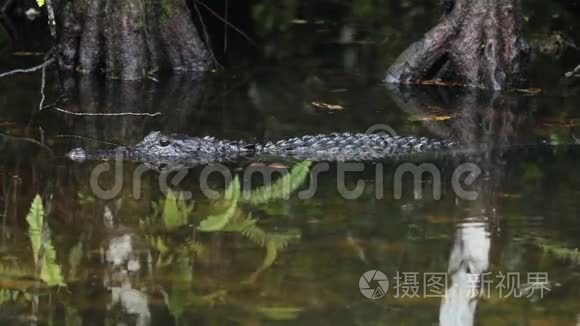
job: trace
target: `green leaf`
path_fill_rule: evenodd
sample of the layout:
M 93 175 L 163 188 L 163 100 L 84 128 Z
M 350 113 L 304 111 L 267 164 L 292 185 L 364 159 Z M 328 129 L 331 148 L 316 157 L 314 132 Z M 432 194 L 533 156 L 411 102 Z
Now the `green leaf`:
M 265 245 L 266 249 L 266 253 L 262 263 L 261 269 L 264 270 L 270 267 L 274 263 L 278 256 L 278 251 L 286 248 L 290 241 L 300 239 L 300 233 L 296 232 L 288 231 L 287 233 L 273 234 L 268 234 Z
M 45 243 L 43 249 L 43 259 L 41 268 L 40 279 L 45 282 L 49 286 L 65 286 L 64 280 L 60 266 L 56 261 L 56 252 L 50 241 Z
M 169 251 L 169 247 L 165 244 L 165 242 L 161 237 L 157 237 L 155 241 L 155 248 L 159 253 L 164 254 L 168 252 Z
M 240 197 L 240 183 L 237 177 L 230 183 L 225 193 L 226 205 L 225 211 L 219 214 L 209 216 L 201 222 L 197 229 L 203 232 L 213 232 L 223 230 L 235 215 L 237 211 L 238 202 Z
M 184 312 L 191 295 L 190 290 L 192 282 L 193 284 L 192 261 L 191 256 L 186 253 L 188 252 L 182 252 L 177 258 L 175 263 L 172 266 L 170 271 L 171 275 L 170 279 L 172 280 L 171 288 L 168 299 L 168 307 L 171 314 L 178 319 L 179 319 Z
M 26 220 L 29 226 L 28 234 L 30 239 L 35 263 L 40 269 L 40 279 L 50 286 L 59 285 L 65 285 L 60 266 L 56 261 L 56 252 L 49 237 L 50 231 L 44 224 L 45 214 L 41 198 L 38 194 L 34 199 L 27 215 Z
M 69 252 L 68 263 L 70 268 L 69 271 L 68 276 L 69 280 L 74 278 L 75 280 L 78 267 L 80 264 L 82 260 L 83 254 L 83 243 L 84 242 L 80 241 L 75 245 L 73 246 Z
M 171 231 L 176 229 L 188 223 L 188 218 L 193 209 L 193 206 L 186 203 L 186 201 L 182 199 L 177 197 L 174 192 L 170 191 L 165 199 L 162 216 L 166 230 Z
M 38 262 L 40 250 L 42 245 L 42 236 L 44 220 L 44 210 L 41 197 L 37 194 L 32 203 L 27 216 L 26 215 L 26 220 L 29 226 L 29 230 L 28 232 L 32 247 L 33 250 L 34 260 Z
M 261 187 L 252 191 L 244 191 L 241 200 L 242 202 L 246 202 L 254 205 L 263 204 L 275 200 L 286 199 L 297 189 L 302 185 L 309 173 L 311 164 L 311 161 L 304 161 L 295 165 L 290 172 L 277 180 L 272 184 Z
M 45 3 L 45 0 L 36 0 L 37 4 L 39 7 L 43 7 Z

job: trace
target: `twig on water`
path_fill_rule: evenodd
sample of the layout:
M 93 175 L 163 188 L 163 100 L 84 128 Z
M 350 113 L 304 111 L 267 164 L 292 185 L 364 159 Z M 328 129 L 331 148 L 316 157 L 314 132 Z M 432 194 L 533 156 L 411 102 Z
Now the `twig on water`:
M 198 3 L 203 7 L 210 13 L 217 18 L 222 21 L 231 28 L 243 37 L 249 42 L 256 47 L 257 43 L 253 40 L 244 32 L 234 25 L 229 22 L 220 15 L 207 6 L 206 4 L 199 0 L 194 0 L 194 3 Z
M 82 136 L 78 135 L 69 135 L 63 134 L 61 135 L 57 135 L 54 137 L 59 138 L 74 138 L 78 139 L 94 141 L 99 143 L 117 146 L 122 146 L 122 145 L 117 143 L 100 140 L 95 138 Z
M 148 74 L 147 77 L 149 79 L 157 83 L 160 81 L 153 76 Z
M 31 143 L 37 145 L 46 150 L 50 153 L 51 157 L 52 156 L 54 155 L 52 150 L 46 145 L 42 143 L 35 139 L 26 137 L 13 136 L 11 135 L 0 133 L 0 137 L 6 138 L 7 139 L 11 139 L 17 141 L 21 141 Z
M 63 102 L 63 101 L 67 99 L 67 95 L 63 95 L 65 94 L 61 95 L 54 101 L 54 103 L 44 106 L 43 106 L 41 110 L 46 109 L 52 108 L 57 106 Z
M 213 51 L 211 48 L 211 40 L 207 31 L 203 18 L 199 9 L 197 6 L 196 1 L 194 1 L 193 4 L 194 9 L 196 12 L 199 18 L 203 33 L 206 44 L 211 55 L 215 65 L 219 67 L 221 66 L 217 60 Z
M 152 117 L 156 116 L 161 115 L 161 112 L 150 113 L 130 112 L 108 113 L 92 113 L 74 112 L 70 111 L 57 107 L 50 107 L 54 110 L 67 114 L 78 116 L 145 116 Z
M 41 100 L 39 104 L 39 110 L 40 112 L 43 108 L 43 107 L 45 100 L 45 96 L 46 76 L 46 66 L 45 64 L 42 68 L 41 73 L 41 91 L 40 89 L 41 95 Z
M 567 78 L 578 77 L 580 76 L 580 65 L 577 66 L 577 67 L 570 71 L 565 74 L 566 79 Z
M 2 15 L 6 15 L 8 12 L 9 8 L 13 5 L 15 1 L 13 0 L 7 0 L 3 5 L 0 11 L 0 12 Z
M 226 23 L 224 23 L 224 54 L 227 50 L 228 40 L 228 34 L 227 36 L 228 28 L 228 27 Z M 228 0 L 225 0 L 225 15 L 224 19 L 227 23 L 228 20 L 228 16 L 229 2 Z
M 13 70 L 0 74 L 0 78 L 6 77 L 9 76 L 20 73 L 28 73 L 35 72 L 44 68 L 54 62 L 56 60 L 53 58 L 51 58 L 46 61 L 40 65 L 29 68 L 23 69 L 17 69 Z

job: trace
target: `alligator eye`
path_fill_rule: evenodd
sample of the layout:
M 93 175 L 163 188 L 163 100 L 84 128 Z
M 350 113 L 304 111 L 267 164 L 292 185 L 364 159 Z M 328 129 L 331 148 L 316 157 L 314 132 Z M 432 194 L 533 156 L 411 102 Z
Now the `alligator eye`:
M 166 147 L 170 145 L 170 141 L 166 139 L 162 139 L 161 141 L 160 139 L 159 145 L 162 147 Z

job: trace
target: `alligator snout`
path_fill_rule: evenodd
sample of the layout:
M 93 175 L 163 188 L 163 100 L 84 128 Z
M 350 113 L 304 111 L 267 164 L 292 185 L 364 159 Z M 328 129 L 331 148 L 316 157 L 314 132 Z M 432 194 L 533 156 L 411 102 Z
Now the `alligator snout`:
M 81 148 L 74 148 L 65 155 L 70 159 L 74 161 L 82 162 L 87 159 L 87 154 L 85 150 Z
M 140 152 L 131 151 L 125 147 L 118 147 L 111 150 L 104 150 L 88 151 L 84 149 L 80 148 L 74 148 L 65 155 L 70 159 L 77 162 L 82 162 L 88 160 L 99 160 L 120 159 L 125 158 L 131 155 L 135 155 Z

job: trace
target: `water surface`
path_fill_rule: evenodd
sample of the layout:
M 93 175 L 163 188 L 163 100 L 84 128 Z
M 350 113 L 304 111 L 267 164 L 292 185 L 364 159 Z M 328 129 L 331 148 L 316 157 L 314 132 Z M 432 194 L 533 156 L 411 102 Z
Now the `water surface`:
M 0 81 L 0 127 L 1 137 L 0 321 L 13 324 L 115 325 L 120 324 L 304 324 L 308 325 L 449 324 L 512 325 L 516 324 L 575 325 L 579 322 L 579 239 L 580 156 L 577 108 L 580 100 L 573 88 L 560 87 L 556 82 L 565 68 L 546 59 L 534 70 L 539 76 L 533 86 L 544 88 L 544 93 L 514 92 L 499 94 L 454 89 L 385 87 L 376 77 L 405 44 L 404 31 L 418 36 L 435 19 L 428 4 L 415 11 L 395 5 L 393 11 L 367 21 L 364 6 L 351 17 L 337 9 L 338 22 L 329 22 L 315 5 L 298 13 L 307 23 L 289 20 L 285 30 L 268 30 L 265 23 L 255 28 L 255 36 L 268 40 L 258 60 L 245 53 L 229 69 L 193 76 L 166 77 L 141 84 L 108 82 L 79 77 L 65 80 L 66 99 L 58 107 L 74 112 L 161 112 L 157 117 L 81 117 L 48 110 L 38 113 L 40 75 L 21 76 Z M 301 135 L 337 132 L 366 132 L 372 127 L 402 135 L 457 139 L 473 152 L 451 155 L 447 153 L 361 163 L 359 172 L 340 173 L 341 164 L 330 163 L 326 172 L 313 174 L 320 162 L 269 161 L 264 164 L 230 163 L 220 168 L 239 179 L 224 180 L 215 172 L 204 184 L 204 166 L 192 168 L 169 192 L 159 185 L 160 173 L 126 161 L 98 177 L 100 192 L 91 181 L 104 162 L 73 163 L 63 156 L 72 147 L 101 148 L 111 146 L 101 142 L 132 145 L 152 130 L 252 141 L 266 141 Z M 244 178 L 248 169 L 260 169 L 280 175 L 288 168 L 295 187 L 285 192 L 275 185 L 247 195 L 264 185 L 260 177 Z M 362 275 L 371 269 L 383 272 L 390 282 L 386 293 L 375 292 L 376 299 L 366 298 L 360 289 Z M 436 168 L 439 178 L 426 174 L 398 179 L 396 171 L 408 163 Z M 460 187 L 476 197 L 458 191 L 453 175 L 468 162 L 482 171 L 471 183 L 460 178 Z M 375 44 L 386 29 L 381 19 L 401 15 L 390 40 Z M 49 73 L 48 105 L 60 95 L 55 76 Z M 37 193 L 45 213 L 27 216 Z M 435 276 L 444 277 L 448 286 L 436 287 Z M 206 186 L 221 196 L 208 199 Z M 224 58 L 226 63 L 236 59 L 236 52 Z M 330 111 L 320 103 L 341 107 Z M 376 290 L 380 283 L 374 281 L 368 287 Z M 361 192 L 352 194 L 358 183 Z

